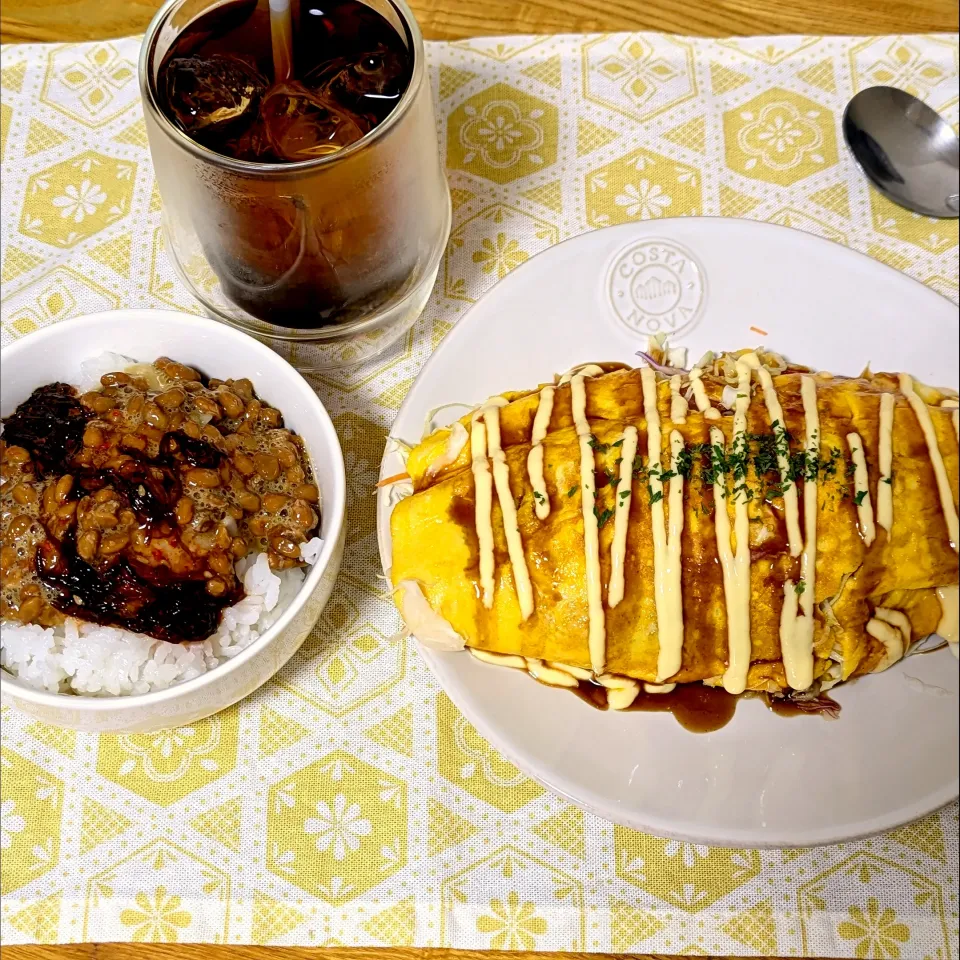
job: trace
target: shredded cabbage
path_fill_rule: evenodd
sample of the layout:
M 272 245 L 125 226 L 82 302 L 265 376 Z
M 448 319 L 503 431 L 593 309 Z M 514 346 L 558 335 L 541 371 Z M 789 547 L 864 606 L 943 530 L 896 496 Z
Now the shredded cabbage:
M 386 454 L 399 452 L 405 465 L 411 451 L 414 445 L 394 436 L 388 436 L 386 441 L 385 450 Z M 391 444 L 394 444 L 394 449 L 391 449 Z
M 941 638 L 936 634 L 931 634 L 911 644 L 903 658 L 920 654 L 932 653 L 940 650 L 949 645 L 947 641 Z
M 413 580 L 402 580 L 395 589 L 399 593 L 398 606 L 407 627 L 420 643 L 431 648 L 446 651 L 458 651 L 464 649 L 465 644 L 463 639 L 444 618 L 433 610 L 422 591 L 420 584 Z
M 430 463 L 426 471 L 426 476 L 432 478 L 443 469 L 455 462 L 463 449 L 469 441 L 469 436 L 463 424 L 458 421 L 452 425 L 449 436 L 445 445 L 443 452 Z
M 825 692 L 842 681 L 842 662 L 835 662 L 830 665 L 827 671 L 820 679 L 820 691 Z M 835 658 L 831 654 L 831 659 Z
M 686 347 L 675 347 L 667 350 L 667 365 L 671 366 L 677 369 L 685 369 L 687 366 L 687 359 L 688 351 Z
M 450 402 L 438 406 L 428 411 L 425 418 L 423 434 L 421 439 L 425 439 L 437 430 L 447 425 L 445 424 L 435 424 L 436 415 L 446 409 L 457 408 L 466 409 L 469 413 L 477 409 L 477 405 L 460 402 Z
M 713 351 L 708 350 L 694 366 L 704 371 L 712 370 L 716 355 Z
M 393 484 L 387 488 L 387 501 L 388 507 L 392 508 L 403 499 L 413 495 L 414 491 L 413 480 L 402 480 Z

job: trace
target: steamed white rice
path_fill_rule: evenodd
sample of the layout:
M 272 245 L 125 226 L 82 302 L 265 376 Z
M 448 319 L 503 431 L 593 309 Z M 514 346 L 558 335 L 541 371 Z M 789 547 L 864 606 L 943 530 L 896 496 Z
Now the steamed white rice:
M 223 610 L 218 631 L 203 642 L 171 643 L 119 628 L 102 626 L 68 618 L 62 626 L 50 628 L 4 620 L 0 625 L 0 666 L 26 684 L 45 691 L 93 696 L 112 696 L 147 693 L 187 681 L 219 666 L 252 644 L 282 615 L 306 578 L 303 568 L 295 568 L 275 573 L 270 569 L 266 552 L 238 560 L 236 567 L 246 595 L 240 602 Z M 317 561 L 323 544 L 319 537 L 301 545 L 301 558 L 310 565 Z
M 115 352 L 106 351 L 80 362 L 80 375 L 78 385 L 81 392 L 100 389 L 101 383 L 101 376 L 112 372 L 128 370 L 132 367 L 137 367 L 153 371 L 153 376 L 157 375 L 151 364 L 141 363 L 135 359 Z

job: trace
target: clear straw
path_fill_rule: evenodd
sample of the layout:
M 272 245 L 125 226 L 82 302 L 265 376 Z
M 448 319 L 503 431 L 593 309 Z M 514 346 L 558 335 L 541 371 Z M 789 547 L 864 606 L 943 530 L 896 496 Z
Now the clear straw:
M 274 83 L 281 83 L 290 80 L 293 75 L 293 48 L 291 0 L 269 0 L 269 5 L 274 73 Z

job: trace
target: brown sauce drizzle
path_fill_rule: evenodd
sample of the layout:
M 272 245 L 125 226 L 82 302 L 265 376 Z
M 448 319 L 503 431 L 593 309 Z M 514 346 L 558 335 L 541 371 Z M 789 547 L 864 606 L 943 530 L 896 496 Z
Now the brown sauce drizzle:
M 593 708 L 604 711 L 608 709 L 607 700 L 607 692 L 605 688 L 590 681 L 579 681 L 577 687 L 569 688 L 559 688 L 553 687 L 550 689 L 567 689 Z
M 625 712 L 671 712 L 677 722 L 687 730 L 697 733 L 708 733 L 722 728 L 733 718 L 739 698 L 719 688 L 708 687 L 702 684 L 679 684 L 672 692 L 664 694 L 649 694 L 641 691 L 632 705 Z M 590 681 L 580 681 L 576 688 L 569 688 L 573 693 L 590 706 L 602 710 L 607 710 L 607 692 L 605 688 Z
M 706 733 L 721 729 L 733 719 L 739 699 L 753 694 L 732 695 L 720 687 L 712 687 L 697 683 L 677 685 L 672 692 L 664 694 L 651 694 L 641 691 L 632 705 L 625 712 L 670 712 L 682 727 L 694 733 Z M 826 693 L 814 698 L 794 699 L 761 695 L 765 703 L 772 712 L 781 717 L 814 716 L 819 715 L 826 719 L 835 719 L 840 713 L 840 704 Z M 580 681 L 576 688 L 569 688 L 572 693 L 595 709 L 608 710 L 606 688 L 591 681 Z
M 476 531 L 475 501 L 461 496 L 454 496 L 450 502 L 449 514 L 452 522 L 459 526 L 463 532 L 469 551 L 467 563 L 463 572 L 472 579 L 479 581 L 479 544 Z
M 692 683 L 688 684 L 678 684 L 674 690 L 665 694 L 649 694 L 642 691 L 628 710 L 636 712 L 670 712 L 681 726 L 692 732 L 705 733 L 720 729 L 733 719 L 739 697 L 730 694 L 721 688 Z

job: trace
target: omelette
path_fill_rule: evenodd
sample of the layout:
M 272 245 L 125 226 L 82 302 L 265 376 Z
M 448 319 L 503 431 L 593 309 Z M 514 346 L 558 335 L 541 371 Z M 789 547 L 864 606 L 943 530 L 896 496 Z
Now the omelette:
M 603 690 L 608 707 L 623 710 L 645 695 L 668 693 L 679 685 L 705 684 L 736 695 L 753 692 L 817 706 L 835 684 L 889 668 L 936 632 L 958 652 L 958 404 L 955 392 L 927 387 L 906 374 L 869 372 L 850 378 L 795 366 L 764 350 L 708 355 L 690 370 L 668 366 L 666 352 L 655 345 L 641 368 L 589 363 L 532 390 L 494 396 L 449 427 L 433 431 L 409 452 L 401 496 L 392 510 L 392 583 L 397 606 L 410 632 L 424 644 L 469 652 L 485 662 L 522 669 L 548 685 Z

